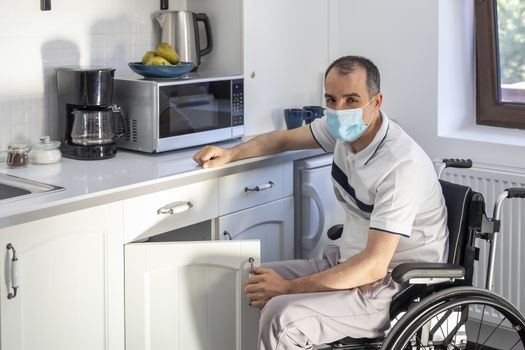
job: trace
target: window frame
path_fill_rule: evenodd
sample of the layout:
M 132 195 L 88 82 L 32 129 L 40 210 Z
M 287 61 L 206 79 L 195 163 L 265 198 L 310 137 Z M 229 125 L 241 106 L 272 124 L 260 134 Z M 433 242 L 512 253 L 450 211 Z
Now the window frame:
M 477 124 L 501 127 L 525 129 L 525 104 L 520 103 L 500 102 L 500 84 L 499 75 L 498 42 L 497 40 L 498 30 L 496 22 L 496 0 L 475 0 L 476 49 L 476 120 Z

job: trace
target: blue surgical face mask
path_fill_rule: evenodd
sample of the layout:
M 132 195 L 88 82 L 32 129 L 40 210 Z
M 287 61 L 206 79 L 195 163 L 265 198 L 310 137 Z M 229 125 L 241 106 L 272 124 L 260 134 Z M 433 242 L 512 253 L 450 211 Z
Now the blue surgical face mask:
M 375 95 L 366 105 L 360 108 L 341 110 L 337 110 L 326 108 L 327 123 L 329 131 L 336 139 L 347 142 L 354 142 L 364 133 L 372 121 L 367 125 L 364 122 L 362 117 L 363 113 L 363 108 L 370 104 Z

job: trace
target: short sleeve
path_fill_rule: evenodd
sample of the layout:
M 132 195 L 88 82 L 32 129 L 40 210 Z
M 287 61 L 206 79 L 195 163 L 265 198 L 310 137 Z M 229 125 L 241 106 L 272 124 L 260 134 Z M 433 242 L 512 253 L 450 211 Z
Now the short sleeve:
M 337 141 L 330 133 L 328 129 L 326 120 L 326 116 L 315 119 L 309 124 L 313 137 L 325 152 L 333 152 L 335 148 L 336 142 Z
M 415 218 L 421 207 L 428 190 L 427 182 L 416 162 L 406 161 L 392 168 L 380 181 L 376 189 L 376 195 L 373 209 L 370 219 L 370 229 L 399 234 L 406 237 L 410 237 Z

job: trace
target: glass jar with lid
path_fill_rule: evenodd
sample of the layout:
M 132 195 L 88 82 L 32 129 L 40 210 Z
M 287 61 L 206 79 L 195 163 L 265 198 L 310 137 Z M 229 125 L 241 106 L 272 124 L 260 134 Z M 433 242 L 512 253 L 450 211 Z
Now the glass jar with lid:
M 28 162 L 28 153 L 30 149 L 30 146 L 23 144 L 8 144 L 8 149 L 6 161 L 8 168 L 18 168 L 27 166 Z
M 42 136 L 39 143 L 36 143 L 31 146 L 31 151 L 29 154 L 29 159 L 31 163 L 36 164 L 49 164 L 56 163 L 60 161 L 62 157 L 60 149 L 60 141 L 51 141 L 49 136 Z

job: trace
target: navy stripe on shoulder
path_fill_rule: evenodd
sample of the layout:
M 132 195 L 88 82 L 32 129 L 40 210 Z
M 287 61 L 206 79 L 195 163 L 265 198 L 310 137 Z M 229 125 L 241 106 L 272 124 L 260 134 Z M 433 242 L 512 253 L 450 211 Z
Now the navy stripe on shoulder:
M 392 234 L 400 235 L 404 237 L 410 238 L 410 235 L 409 235 L 402 233 L 391 231 L 383 229 L 372 227 L 368 228 L 371 230 L 379 231 Z
M 348 183 L 348 178 L 344 172 L 339 168 L 335 162 L 333 162 L 332 167 L 331 174 L 333 178 L 354 200 L 358 208 L 364 212 L 368 213 L 372 213 L 375 206 L 364 203 L 357 198 L 355 192 L 354 188 Z
M 309 127 L 310 131 L 315 141 L 316 141 L 323 151 L 327 152 L 321 144 L 317 139 L 318 138 L 316 138 L 311 126 L 311 122 L 309 125 Z
M 386 138 L 387 137 L 390 125 L 390 123 L 387 127 L 387 129 L 384 136 L 381 140 L 371 156 L 368 159 L 365 163 L 364 165 L 367 165 L 368 163 L 374 156 L 377 152 L 380 147 Z

